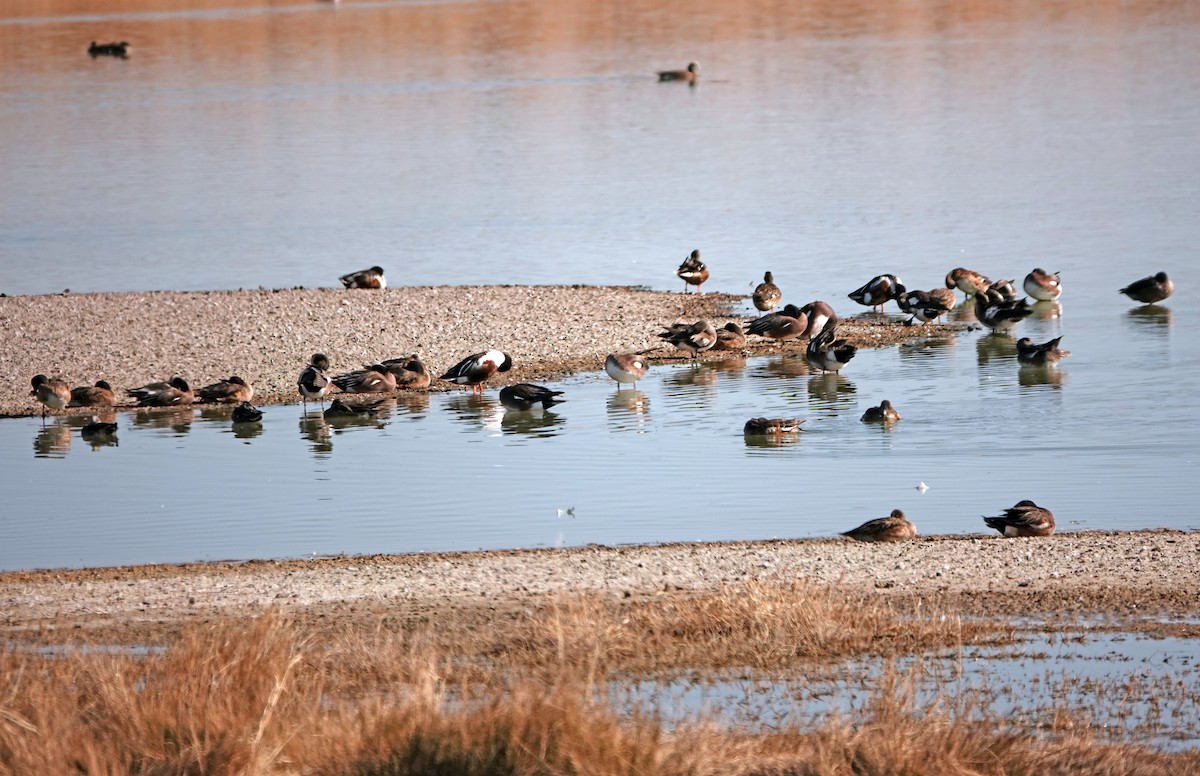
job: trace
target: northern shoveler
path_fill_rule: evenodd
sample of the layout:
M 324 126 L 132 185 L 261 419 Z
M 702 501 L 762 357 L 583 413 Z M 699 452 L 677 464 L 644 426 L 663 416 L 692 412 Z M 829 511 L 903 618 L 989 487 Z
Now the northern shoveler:
M 1012 507 L 1003 511 L 1003 515 L 991 517 L 984 516 L 983 519 L 988 527 L 993 528 L 1005 537 L 1027 537 L 1048 536 L 1054 533 L 1056 527 L 1054 515 L 1047 509 L 1040 507 L 1030 500 L 1022 500 Z
M 810 339 L 816 334 L 820 332 L 830 320 L 837 321 L 838 317 L 830 304 L 820 300 L 815 300 L 802 306 L 799 311 L 807 317 L 807 325 L 800 338 Z
M 1166 299 L 1174 292 L 1174 285 L 1165 272 L 1160 271 L 1154 275 L 1140 279 L 1118 291 L 1126 295 L 1131 299 L 1146 304 L 1153 304 Z
M 377 266 L 344 275 L 339 278 L 346 288 L 377 289 L 383 289 L 387 287 L 383 268 Z
M 774 282 L 772 272 L 766 271 L 762 282 L 754 290 L 752 296 L 752 302 L 756 309 L 763 312 L 770 312 L 778 305 L 782 298 L 782 292 Z
M 240 377 L 235 375 L 228 378 L 200 388 L 196 390 L 196 395 L 201 402 L 212 403 L 237 403 L 248 402 L 254 394 L 254 389 Z
M 953 309 L 956 300 L 952 289 L 940 288 L 929 291 L 916 290 L 903 292 L 896 297 L 897 304 L 902 311 L 912 316 L 909 321 L 910 325 L 915 320 L 926 322 L 935 321 Z
M 57 378 L 50 378 L 43 374 L 39 374 L 31 378 L 31 393 L 43 406 L 41 414 L 44 418 L 47 409 L 57 411 L 65 409 L 71 400 L 71 391 L 68 385 L 64 380 Z
M 677 276 L 685 281 L 685 294 L 689 285 L 696 285 L 698 294 L 702 285 L 709 277 L 709 271 L 705 264 L 700 260 L 700 251 L 696 248 L 680 265 L 676 272 Z
M 822 331 L 810 340 L 806 350 L 806 360 L 811 368 L 823 372 L 838 371 L 842 368 L 853 358 L 857 351 L 857 347 L 849 343 L 844 339 L 835 339 L 837 320 L 829 320 Z
M 886 517 L 872 519 L 853 529 L 841 534 L 857 541 L 870 542 L 894 542 L 911 540 L 917 536 L 915 524 L 908 520 L 902 510 L 895 509 Z
M 127 394 L 135 399 L 139 407 L 159 407 L 189 405 L 193 403 L 195 396 L 187 381 L 179 375 L 174 375 L 169 381 L 152 383 L 140 387 L 126 390 Z
M 698 77 L 700 70 L 699 64 L 695 62 L 690 62 L 685 69 L 679 70 L 666 70 L 657 72 L 659 82 L 685 81 L 690 84 L 694 84 Z
M 233 423 L 256 423 L 261 422 L 263 415 L 262 411 L 255 407 L 248 401 L 242 401 L 233 411 L 231 417 Z
M 618 383 L 618 390 L 622 384 L 631 384 L 635 386 L 638 380 L 644 377 L 649 368 L 649 364 L 644 357 L 637 353 L 621 354 L 614 353 L 607 356 L 605 363 L 605 372 Z
M 1022 364 L 1037 366 L 1055 365 L 1059 360 L 1070 355 L 1070 351 L 1063 350 L 1058 347 L 1062 337 L 1060 336 L 1041 344 L 1035 344 L 1030 338 L 1026 337 L 1019 339 L 1016 344 L 1018 362 Z
M 1061 295 L 1062 289 L 1059 273 L 1048 273 L 1040 268 L 1035 268 L 1024 278 L 1023 287 L 1027 295 L 1039 301 L 1055 301 Z
M 1008 331 L 1019 322 L 1034 312 L 1025 298 L 1017 300 L 1004 300 L 998 291 L 989 290 L 975 294 L 975 315 L 979 323 L 989 328 L 994 332 L 1001 332 Z
M 111 386 L 107 381 L 99 380 L 92 386 L 83 386 L 72 388 L 70 392 L 71 398 L 68 407 L 82 407 L 97 406 L 110 407 L 115 405 L 116 398 Z
M 554 405 L 566 400 L 555 398 L 562 395 L 563 391 L 554 391 L 546 387 L 528 383 L 520 383 L 502 388 L 499 394 L 500 403 L 510 409 L 518 411 L 527 411 L 532 409 L 540 403 L 543 409 L 549 409 Z
M 489 350 L 484 352 L 471 355 L 463 359 L 448 370 L 438 379 L 450 381 L 458 385 L 466 385 L 472 387 L 472 392 L 482 394 L 482 383 L 498 372 L 506 372 L 512 367 L 513 363 L 511 356 L 506 353 L 496 350 Z
M 106 445 L 116 444 L 118 427 L 117 422 L 106 422 L 94 420 L 81 427 L 81 437 L 95 447 Z
M 887 301 L 895 298 L 906 290 L 902 282 L 898 276 L 891 274 L 884 274 L 875 277 L 859 288 L 848 294 L 849 298 L 865 306 L 872 307 L 879 307 L 881 313 Z
M 861 418 L 862 422 L 881 422 L 888 423 L 900 420 L 901 416 L 893 406 L 889 400 L 883 400 L 879 406 L 868 408 Z
M 314 353 L 310 359 L 309 365 L 298 375 L 298 390 L 302 397 L 302 401 L 306 404 L 309 399 L 314 399 L 323 403 L 323 399 L 332 384 L 326 373 L 330 366 L 330 361 L 324 353 Z

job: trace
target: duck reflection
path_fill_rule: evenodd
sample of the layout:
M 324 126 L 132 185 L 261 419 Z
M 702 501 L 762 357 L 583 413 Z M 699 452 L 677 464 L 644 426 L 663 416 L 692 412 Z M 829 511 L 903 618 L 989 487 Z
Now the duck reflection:
M 1047 386 L 1056 390 L 1062 390 L 1066 373 L 1054 366 L 1044 365 L 1040 366 L 1028 365 L 1022 365 L 1018 371 L 1018 379 L 1021 387 L 1032 387 Z
M 263 432 L 263 424 L 260 422 L 236 422 L 231 424 L 231 429 L 235 438 L 240 439 L 253 439 L 259 437 Z
M 986 334 L 978 338 L 976 343 L 977 357 L 979 365 L 983 366 L 994 360 L 1016 360 L 1016 341 L 1006 334 Z
M 562 416 L 554 412 L 540 409 L 526 411 L 508 409 L 501 418 L 501 429 L 503 433 L 509 434 L 526 435 L 541 438 L 546 438 L 556 436 L 566 420 Z
M 337 433 L 349 428 L 367 426 L 383 429 L 386 425 L 386 418 L 395 406 L 395 398 L 385 398 L 376 400 L 355 402 L 336 399 L 323 412 L 322 416 L 328 426 Z
M 304 414 L 299 419 L 299 429 L 301 438 L 310 443 L 310 451 L 319 457 L 327 456 L 333 450 L 331 430 L 322 413 L 319 409 L 318 411 Z
M 946 357 L 955 343 L 955 334 L 951 332 L 938 332 L 910 342 L 901 343 L 898 347 L 899 356 L 903 360 L 914 359 L 925 363 L 931 358 L 940 359 Z
M 157 408 L 138 409 L 133 415 L 132 422 L 135 427 L 139 427 L 159 429 L 168 429 L 178 436 L 188 434 L 195 417 L 194 408 L 189 407 Z
M 788 378 L 807 376 L 811 372 L 803 353 L 791 355 L 780 355 L 765 360 L 755 371 L 756 375 L 771 377 Z
M 219 423 L 224 425 L 229 423 L 234 409 L 237 406 L 233 404 L 211 404 L 199 406 L 199 419 L 204 422 L 208 422 Z
M 607 411 L 610 424 L 614 430 L 643 433 L 649 430 L 649 399 L 641 390 L 619 390 L 610 396 L 607 401 Z
M 1034 319 L 1041 320 L 1052 320 L 1061 317 L 1062 313 L 1062 306 L 1060 302 L 1054 301 L 1041 300 L 1036 302 L 1032 305 Z
M 708 363 L 692 365 L 685 369 L 677 369 L 672 371 L 663 382 L 670 386 L 710 386 L 716 383 L 718 371 L 714 366 Z
M 974 296 L 968 296 L 948 313 L 947 320 L 959 323 L 968 323 L 978 321 L 975 312 Z
M 744 443 L 747 448 L 781 448 L 796 445 L 804 435 L 801 433 L 792 433 L 788 434 L 762 435 L 747 434 L 743 435 Z
M 398 395 L 395 399 L 395 407 L 398 414 L 411 416 L 413 420 L 423 419 L 428 413 L 430 405 L 430 397 L 429 393 L 405 393 Z
M 835 371 L 821 374 L 813 374 L 809 379 L 807 385 L 809 395 L 811 400 L 830 409 L 839 409 L 854 405 L 855 384 Z
M 35 436 L 33 443 L 34 458 L 64 458 L 69 451 L 72 433 L 71 426 L 61 418 L 55 418 L 54 422 L 41 426 Z
M 1125 317 L 1128 322 L 1139 330 L 1160 333 L 1164 333 L 1170 329 L 1172 318 L 1172 310 L 1168 307 L 1152 304 L 1131 308 L 1125 313 Z
M 504 408 L 496 401 L 483 394 L 459 393 L 450 397 L 445 404 L 445 408 L 451 412 L 455 420 L 471 426 L 481 426 L 486 429 L 494 429 L 499 428 L 501 418 L 504 413 Z
M 747 365 L 747 360 L 744 356 L 738 355 L 731 355 L 714 361 L 707 362 L 706 366 L 710 367 L 718 373 L 729 375 L 736 375 L 742 373 L 745 369 Z

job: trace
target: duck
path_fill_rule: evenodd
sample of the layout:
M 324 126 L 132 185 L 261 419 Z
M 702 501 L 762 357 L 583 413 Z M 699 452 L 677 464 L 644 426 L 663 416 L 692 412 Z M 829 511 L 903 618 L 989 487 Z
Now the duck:
M 379 410 L 379 406 L 384 400 L 382 399 L 362 404 L 349 404 L 336 397 L 322 413 L 324 418 L 328 419 L 361 417 L 375 415 Z
M 105 422 L 93 419 L 93 421 L 86 424 L 81 428 L 81 436 L 84 440 L 97 445 L 110 444 L 116 441 L 118 426 L 116 422 Z
M 323 398 L 329 390 L 332 384 L 325 372 L 330 368 L 330 359 L 324 353 L 316 353 L 311 356 L 308 366 L 299 373 L 297 387 L 305 405 L 310 398 L 323 403 Z
M 507 372 L 513 366 L 513 360 L 509 354 L 497 350 L 491 349 L 484 352 L 474 354 L 463 359 L 448 370 L 438 379 L 450 381 L 458 385 L 466 385 L 471 387 L 473 393 L 478 393 L 482 396 L 482 383 L 498 372 Z
M 200 388 L 196 390 L 196 394 L 200 401 L 216 403 L 237 403 L 248 402 L 254 394 L 254 389 L 240 377 L 235 375 L 228 378 Z
M 890 423 L 900 420 L 901 416 L 893 406 L 889 400 L 883 400 L 879 406 L 868 408 L 861 418 L 861 422 L 879 422 Z
M 744 435 L 753 436 L 776 436 L 786 434 L 803 432 L 801 426 L 806 420 L 793 419 L 756 417 L 746 421 L 743 430 Z
M 374 266 L 367 269 L 346 274 L 339 278 L 345 288 L 374 289 L 385 289 L 387 285 L 383 268 L 379 266 Z
M 995 332 L 1005 332 L 1009 330 L 1019 322 L 1033 313 L 1027 299 L 1011 300 L 1002 300 L 1000 292 L 989 290 L 975 294 L 975 314 L 978 322 Z
M 681 350 L 689 352 L 692 358 L 696 358 L 699 353 L 712 348 L 718 339 L 715 327 L 708 321 L 702 319 L 690 325 L 675 324 L 665 331 L 658 334 L 659 338 L 665 340 Z
M 248 401 L 242 401 L 233 411 L 231 416 L 232 422 L 236 424 L 243 423 L 257 423 L 261 422 L 263 415 L 262 411 L 254 406 Z
M 983 520 L 987 526 L 996 530 L 1002 535 L 1008 537 L 1033 537 L 1048 536 L 1054 533 L 1056 527 L 1054 516 L 1051 511 L 1037 505 L 1032 500 L 1022 500 L 999 516 L 990 517 L 984 516 Z
M 709 271 L 705 264 L 700 260 L 700 251 L 696 248 L 680 265 L 676 273 L 678 277 L 685 281 L 685 294 L 689 285 L 695 285 L 699 294 L 702 285 L 709 277 Z
M 867 542 L 895 542 L 911 540 L 917 536 L 915 524 L 908 520 L 903 511 L 895 508 L 888 516 L 870 520 L 851 530 L 842 533 L 842 535 L 858 541 Z
M 69 386 L 64 380 L 57 378 L 50 378 L 43 374 L 37 374 L 31 380 L 31 394 L 43 405 L 41 414 L 44 418 L 47 409 L 57 411 L 65 409 L 71 400 L 71 392 Z
M 658 82 L 665 82 L 684 81 L 694 85 L 698 77 L 700 70 L 699 64 L 693 61 L 689 63 L 685 69 L 679 70 L 673 70 L 657 71 Z
M 806 360 L 811 368 L 824 372 L 837 372 L 842 368 L 853 358 L 857 351 L 857 347 L 849 343 L 844 339 L 835 339 L 837 320 L 829 320 L 819 334 L 811 339 L 806 349 Z
M 549 409 L 556 404 L 561 403 L 566 400 L 555 398 L 562 395 L 563 391 L 554 391 L 546 387 L 528 383 L 518 383 L 501 389 L 499 395 L 500 403 L 511 410 L 522 411 L 527 411 L 532 409 L 540 403 L 543 409 Z
M 987 289 L 990 294 L 998 294 L 1001 299 L 1008 301 L 1015 300 L 1017 296 L 1015 285 L 1015 279 L 1010 279 L 1006 280 L 998 280 L 990 283 Z
M 93 407 L 97 406 L 110 407 L 115 405 L 116 398 L 110 384 L 104 380 L 100 380 L 91 386 L 82 386 L 71 389 L 68 407 Z
M 912 324 L 914 320 L 920 320 L 927 323 L 938 319 L 953 309 L 956 301 L 953 290 L 941 288 L 928 291 L 913 290 L 903 292 L 896 297 L 897 304 L 902 311 L 912 316 L 907 323 Z
M 730 321 L 723 328 L 716 330 L 716 340 L 711 350 L 724 351 L 738 351 L 747 347 L 746 335 L 739 323 Z
M 830 320 L 837 321 L 838 317 L 830 304 L 820 300 L 815 300 L 802 306 L 799 311 L 807 317 L 807 325 L 804 332 L 799 336 L 803 339 L 811 339 L 814 334 L 819 333 Z
M 1174 290 L 1174 285 L 1165 272 L 1160 271 L 1153 275 L 1137 280 L 1118 291 L 1131 299 L 1146 304 L 1152 304 L 1162 301 L 1171 296 Z
M 775 285 L 772 272 L 766 271 L 763 280 L 754 290 L 752 296 L 752 302 L 755 308 L 763 312 L 770 312 L 778 305 L 782 298 L 781 290 Z
M 972 296 L 988 287 L 991 282 L 986 276 L 979 272 L 962 267 L 957 267 L 949 272 L 945 279 L 945 286 L 948 290 L 957 289 L 961 291 L 968 297 Z
M 151 383 L 137 388 L 127 389 L 126 394 L 136 400 L 138 406 L 147 407 L 160 407 L 189 405 L 194 402 L 195 396 L 187 381 L 179 375 L 174 375 L 169 381 Z
M 879 307 L 881 313 L 887 301 L 895 298 L 906 290 L 902 282 L 898 276 L 891 274 L 883 274 L 875 277 L 859 288 L 849 294 L 848 297 L 862 305 L 874 308 Z
M 111 56 L 121 58 L 127 58 L 130 45 L 127 41 L 113 42 L 102 44 L 92 41 L 88 48 L 88 54 L 94 58 L 100 56 Z
M 807 329 L 808 319 L 804 312 L 793 304 L 788 304 L 780 312 L 772 313 L 762 316 L 750 322 L 747 328 L 747 333 L 779 341 L 801 337 Z
M 417 354 L 411 354 L 410 356 L 385 360 L 379 363 L 394 376 L 396 383 L 396 388 L 402 390 L 423 390 L 429 387 L 431 383 L 431 376 L 427 367 Z
M 1023 288 L 1029 296 L 1039 301 L 1054 301 L 1058 299 L 1062 291 L 1059 273 L 1048 273 L 1040 268 L 1034 268 L 1025 278 L 1023 282 Z
M 341 391 L 349 393 L 369 393 L 390 392 L 396 390 L 396 378 L 386 367 L 377 363 L 368 365 L 363 369 L 332 377 L 332 381 Z
M 1022 364 L 1036 366 L 1043 366 L 1054 365 L 1060 360 L 1070 355 L 1070 351 L 1059 349 L 1059 343 L 1063 337 L 1059 336 L 1042 344 L 1035 344 L 1029 337 L 1024 337 L 1018 340 L 1016 344 L 1018 362 Z
M 649 365 L 642 355 L 634 353 L 623 354 L 613 353 L 607 356 L 604 367 L 607 374 L 618 383 L 618 391 L 623 384 L 632 384 L 636 388 L 637 381 L 646 375 Z

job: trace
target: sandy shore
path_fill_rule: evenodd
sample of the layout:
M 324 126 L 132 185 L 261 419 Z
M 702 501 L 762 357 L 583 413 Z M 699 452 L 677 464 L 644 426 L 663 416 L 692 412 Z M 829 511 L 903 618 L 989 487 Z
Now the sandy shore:
M 600 370 L 607 353 L 643 351 L 663 345 L 654 335 L 670 322 L 708 318 L 719 326 L 730 320 L 746 320 L 751 310 L 741 296 L 655 292 L 623 287 L 410 287 L 373 291 L 326 289 L 78 294 L 0 298 L 0 329 L 7 333 L 9 345 L 0 351 L 0 370 L 11 378 L 0 385 L 0 416 L 31 415 L 42 409 L 30 395 L 29 378 L 40 373 L 64 378 L 72 387 L 107 380 L 123 399 L 125 389 L 182 374 L 195 388 L 237 374 L 256 387 L 255 404 L 298 401 L 295 379 L 314 351 L 329 354 L 334 374 L 358 369 L 364 363 L 418 352 L 436 376 L 467 355 L 494 347 L 512 354 L 515 369 L 493 382 L 545 381 L 578 370 Z M 906 328 L 892 318 L 846 321 L 838 332 L 860 346 L 887 345 L 934 333 L 952 337 L 959 325 Z M 668 345 L 650 357 L 677 360 L 682 356 Z M 779 350 L 778 346 L 761 340 L 750 351 Z M 804 343 L 788 343 L 787 350 L 802 350 Z

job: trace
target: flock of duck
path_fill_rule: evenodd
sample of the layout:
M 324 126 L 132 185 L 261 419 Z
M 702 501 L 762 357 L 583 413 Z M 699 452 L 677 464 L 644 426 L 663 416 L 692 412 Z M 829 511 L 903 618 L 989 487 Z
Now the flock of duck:
M 852 360 L 858 348 L 836 335 L 839 318 L 830 305 L 817 299 L 800 307 L 790 304 L 775 312 L 784 297 L 769 271 L 750 297 L 755 308 L 764 314 L 743 325 L 732 321 L 718 331 L 708 320 L 673 324 L 657 336 L 694 358 L 709 350 L 739 351 L 747 347 L 749 334 L 776 342 L 806 338 L 805 359 L 813 371 L 838 372 Z M 908 323 L 937 321 L 955 306 L 957 290 L 972 298 L 977 321 L 995 333 L 1005 334 L 1034 311 L 1027 297 L 1017 298 L 1013 280 L 992 281 L 980 273 L 960 267 L 948 272 L 943 288 L 909 291 L 895 274 L 880 274 L 847 295 L 856 303 L 882 311 L 889 300 L 910 316 Z M 373 414 L 382 401 L 344 401 L 339 395 L 376 394 L 429 389 L 433 374 L 417 354 L 371 363 L 358 370 L 330 376 L 331 359 L 317 352 L 298 374 L 297 389 L 303 403 L 319 401 L 325 418 L 341 418 Z M 140 407 L 174 407 L 198 403 L 235 404 L 231 417 L 234 424 L 260 424 L 263 413 L 251 403 L 255 389 L 237 374 L 194 390 L 181 375 L 124 391 Z M 32 395 L 42 406 L 42 414 L 80 408 L 111 408 L 117 405 L 117 395 L 107 381 L 72 388 L 64 379 L 38 374 L 31 379 Z M 491 349 L 465 357 L 436 379 L 467 387 L 482 396 L 484 382 L 513 368 L 513 358 L 503 351 Z M 984 518 L 986 525 L 1005 536 L 1048 536 L 1056 530 L 1053 513 L 1025 499 L 997 516 Z M 855 540 L 876 542 L 903 541 L 916 537 L 916 526 L 898 509 L 888 516 L 871 520 L 843 534 Z M 498 392 L 501 404 L 512 411 L 524 412 L 561 403 L 563 392 L 530 383 L 505 386 Z M 604 370 L 621 387 L 636 384 L 650 368 L 645 352 L 608 354 Z M 1145 305 L 1169 298 L 1175 286 L 1163 271 L 1125 286 L 1119 292 Z M 1061 336 L 1039 345 L 1024 337 L 1016 342 L 1019 363 L 1051 367 L 1070 353 L 1059 347 Z M 748 437 L 782 437 L 802 432 L 803 419 L 755 417 L 745 422 L 743 433 Z M 1035 268 L 1024 278 L 1022 289 L 1038 302 L 1056 302 L 1063 290 L 1060 275 Z M 675 274 L 698 292 L 711 275 L 696 249 L 682 261 Z M 384 270 L 377 266 L 339 277 L 347 289 L 386 289 Z M 888 400 L 864 412 L 862 422 L 895 423 L 902 417 Z M 85 439 L 116 438 L 117 423 L 96 420 L 80 429 Z M 324 402 L 334 388 L 341 392 L 324 408 Z

